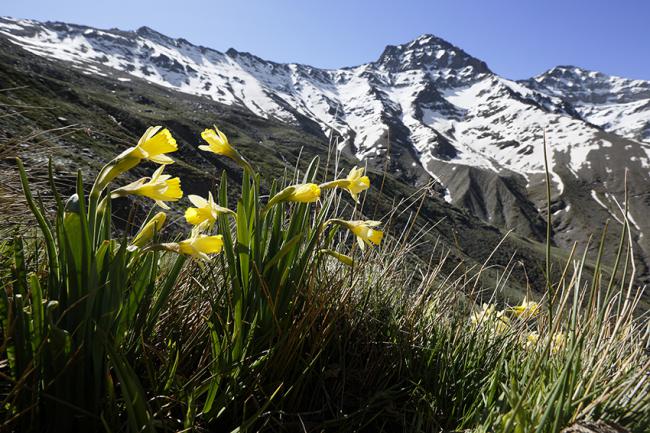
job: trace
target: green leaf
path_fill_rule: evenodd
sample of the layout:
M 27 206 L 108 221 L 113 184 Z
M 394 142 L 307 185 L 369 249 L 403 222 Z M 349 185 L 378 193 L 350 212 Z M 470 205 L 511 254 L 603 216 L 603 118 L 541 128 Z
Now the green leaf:
M 127 410 L 129 426 L 132 432 L 155 432 L 150 411 L 147 404 L 146 395 L 135 373 L 125 359 L 107 339 L 104 339 L 104 346 L 120 382 L 125 405 Z
M 39 227 L 45 239 L 47 253 L 48 255 L 49 271 L 55 282 L 58 279 L 59 271 L 59 263 L 53 235 L 45 218 L 42 212 L 40 211 L 33 198 L 25 169 L 20 158 L 16 158 L 23 190 L 26 200 L 31 211 L 34 215 L 37 221 Z

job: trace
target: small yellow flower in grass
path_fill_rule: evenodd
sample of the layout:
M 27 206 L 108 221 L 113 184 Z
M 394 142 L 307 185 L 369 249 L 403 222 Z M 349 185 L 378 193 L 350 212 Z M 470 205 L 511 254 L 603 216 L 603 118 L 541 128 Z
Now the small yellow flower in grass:
M 558 332 L 553 335 L 551 342 L 551 351 L 553 354 L 557 354 L 559 352 L 564 349 L 566 342 L 566 335 L 562 332 Z
M 225 134 L 221 132 L 215 125 L 214 129 L 205 129 L 201 134 L 201 136 L 209 145 L 200 145 L 199 149 L 232 158 L 234 158 L 239 154 L 229 142 Z
M 329 189 L 339 187 L 346 189 L 357 203 L 359 202 L 358 194 L 370 187 L 370 181 L 368 176 L 364 176 L 364 167 L 358 168 L 355 166 L 348 175 L 346 179 L 341 179 L 328 182 L 320 185 L 320 189 Z
M 210 191 L 207 200 L 197 195 L 189 195 L 188 198 L 195 207 L 191 207 L 186 210 L 185 215 L 186 221 L 190 224 L 195 225 L 195 226 L 207 221 L 208 227 L 212 227 L 216 221 L 219 214 L 227 213 L 235 216 L 235 212 L 231 210 L 216 204 Z
M 364 250 L 366 244 L 370 246 L 380 244 L 383 238 L 383 232 L 374 228 L 382 223 L 379 221 L 347 221 L 345 225 L 348 227 L 351 232 L 355 235 L 360 248 Z
M 494 315 L 495 311 L 495 306 L 490 304 L 484 303 L 481 310 L 473 312 L 470 317 L 470 322 L 471 320 L 472 325 L 476 326 L 488 320 Z
M 481 310 L 475 312 L 470 316 L 470 320 L 473 326 L 481 326 L 491 330 L 497 334 L 501 334 L 507 331 L 510 326 L 510 321 L 503 311 L 496 311 L 495 305 L 484 303 Z
M 368 177 L 364 175 L 365 169 L 362 167 L 358 168 L 355 166 L 350 172 L 347 177 L 347 179 L 350 183 L 348 188 L 354 199 L 358 201 L 357 196 L 359 193 L 369 188 L 370 186 L 370 181 Z
M 348 228 L 356 237 L 359 247 L 364 251 L 366 243 L 368 246 L 379 245 L 383 238 L 383 232 L 374 228 L 382 223 L 379 221 L 374 221 L 370 220 L 366 221 L 361 220 L 351 221 L 336 219 L 331 219 L 323 223 L 323 228 L 329 224 L 337 224 Z
M 540 307 L 538 303 L 533 301 L 524 300 L 521 305 L 515 306 L 511 308 L 512 312 L 518 317 L 523 319 L 527 319 L 535 317 L 539 313 Z
M 313 183 L 308 183 L 304 184 L 300 184 L 287 187 L 273 196 L 267 204 L 264 210 L 265 211 L 274 205 L 283 202 L 291 202 L 308 203 L 317 201 L 320 197 L 321 191 L 319 186 Z
M 170 175 L 163 175 L 164 164 L 156 170 L 150 178 L 143 178 L 125 186 L 117 189 L 113 192 L 112 197 L 120 197 L 128 195 L 135 195 L 144 196 L 155 200 L 158 205 L 165 209 L 170 209 L 164 202 L 171 201 L 176 201 L 182 198 L 183 193 L 181 189 L 180 180 L 178 177 L 172 179 Z
M 532 331 L 526 335 L 526 338 L 524 342 L 524 348 L 527 350 L 531 350 L 535 349 L 539 340 L 539 333 L 536 331 Z
M 166 219 L 166 214 L 163 212 L 159 212 L 146 223 L 132 241 L 129 249 L 132 251 L 138 248 L 141 248 L 152 240 L 155 234 L 159 233 Z

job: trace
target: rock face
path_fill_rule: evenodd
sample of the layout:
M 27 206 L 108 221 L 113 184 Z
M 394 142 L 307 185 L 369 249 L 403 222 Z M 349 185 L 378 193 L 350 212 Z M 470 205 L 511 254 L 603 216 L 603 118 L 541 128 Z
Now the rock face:
M 145 26 L 136 31 L 102 30 L 70 24 L 1 18 L 0 35 L 36 55 L 60 60 L 86 74 L 104 76 L 123 82 L 139 79 L 248 110 L 258 116 L 278 120 L 313 134 L 332 136 L 342 151 L 379 169 L 386 168 L 404 181 L 417 186 L 435 179 L 442 198 L 492 223 L 538 240 L 545 238 L 544 134 L 547 144 L 552 193 L 553 241 L 565 247 L 575 241 L 585 247 L 591 235 L 598 236 L 607 219 L 612 222 L 606 240 L 615 246 L 623 220 L 625 173 L 627 169 L 627 210 L 638 274 L 650 277 L 650 220 L 644 217 L 650 210 L 650 82 L 624 79 L 574 67 L 558 67 L 536 77 L 517 82 L 495 75 L 485 63 L 450 43 L 431 35 L 424 35 L 408 43 L 387 47 L 377 61 L 354 67 L 329 70 L 298 64 L 280 64 L 232 49 L 222 52 L 167 37 Z

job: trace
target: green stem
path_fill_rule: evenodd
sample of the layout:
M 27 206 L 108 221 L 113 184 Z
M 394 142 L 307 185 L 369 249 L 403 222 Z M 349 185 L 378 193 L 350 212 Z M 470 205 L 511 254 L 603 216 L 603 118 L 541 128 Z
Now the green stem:
M 545 172 L 547 203 L 547 213 L 546 236 L 546 266 L 545 270 L 546 276 L 546 285 L 548 300 L 548 307 L 549 329 L 552 325 L 553 317 L 553 289 L 551 281 L 551 274 L 550 270 L 551 266 L 551 224 L 552 220 L 551 215 L 551 195 L 550 178 L 547 153 L 546 131 L 544 131 L 544 144 L 543 149 Z

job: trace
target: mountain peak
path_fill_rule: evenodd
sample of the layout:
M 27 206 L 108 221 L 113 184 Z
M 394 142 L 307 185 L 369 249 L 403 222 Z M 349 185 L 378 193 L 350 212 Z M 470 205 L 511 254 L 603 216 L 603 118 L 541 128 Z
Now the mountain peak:
M 162 34 L 158 32 L 150 27 L 146 26 L 140 26 L 136 31 L 137 34 L 142 35 L 149 35 L 153 34 L 157 35 L 161 35 Z
M 147 26 L 142 26 L 134 32 L 139 36 L 153 41 L 160 42 L 167 44 L 176 44 L 176 40 Z
M 605 74 L 595 71 L 590 70 L 580 67 L 573 65 L 558 65 L 543 73 L 536 78 L 549 76 L 558 77 L 573 77 L 579 79 L 583 79 L 589 77 L 594 78 L 598 76 L 605 77 Z
M 447 41 L 432 34 L 424 33 L 411 41 L 403 45 L 409 45 L 409 46 L 418 44 L 421 45 L 442 45 L 451 47 L 454 46 Z
M 527 81 L 528 85 L 537 90 L 563 99 L 578 107 L 582 104 L 623 104 L 635 102 L 646 104 L 650 97 L 650 81 L 637 80 L 624 78 L 595 71 L 572 65 L 559 65 Z M 636 107 L 632 107 L 625 117 L 632 118 L 636 115 L 634 111 Z M 603 119 L 594 117 L 599 123 L 604 123 Z M 606 116 L 605 110 L 602 116 Z
M 458 47 L 441 38 L 431 34 L 424 34 L 411 41 L 400 45 L 387 45 L 376 64 L 394 72 L 417 69 L 426 70 L 439 70 L 448 69 L 461 70 L 466 68 L 471 71 L 471 75 L 491 72 L 486 63 L 470 55 Z

